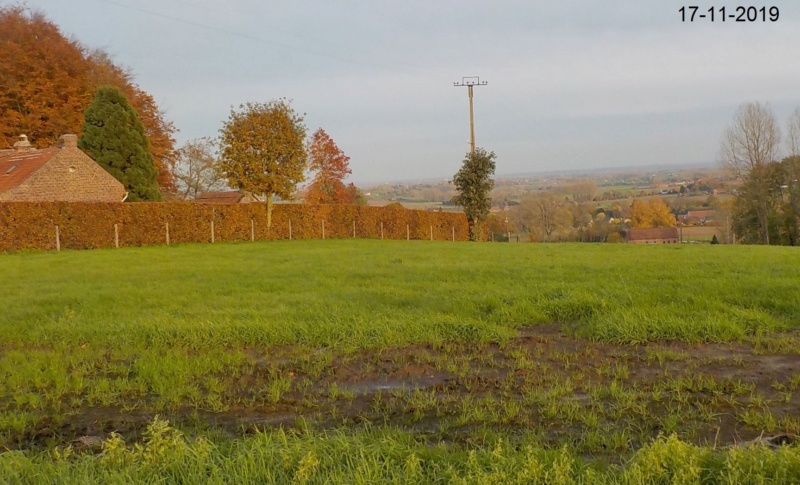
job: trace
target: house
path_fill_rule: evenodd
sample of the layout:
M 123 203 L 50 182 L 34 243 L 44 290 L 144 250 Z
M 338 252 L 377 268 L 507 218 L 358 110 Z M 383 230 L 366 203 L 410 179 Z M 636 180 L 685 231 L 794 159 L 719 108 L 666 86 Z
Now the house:
M 705 223 L 714 219 L 716 212 L 715 210 L 691 210 L 687 212 L 687 218 L 695 218 L 700 219 L 701 223 Z
M 240 191 L 216 191 L 200 194 L 195 200 L 195 202 L 202 203 L 229 204 L 236 204 L 258 202 L 258 199 L 248 192 Z
M 124 186 L 97 163 L 77 147 L 78 136 L 69 134 L 61 136 L 61 147 L 42 149 L 33 148 L 25 135 L 21 135 L 13 149 L 0 151 L 0 201 L 20 201 L 33 202 L 56 201 L 83 202 L 122 202 L 128 196 Z
M 626 240 L 628 243 L 641 244 L 674 244 L 679 242 L 679 235 L 677 227 L 659 227 L 655 228 L 632 228 L 628 229 Z

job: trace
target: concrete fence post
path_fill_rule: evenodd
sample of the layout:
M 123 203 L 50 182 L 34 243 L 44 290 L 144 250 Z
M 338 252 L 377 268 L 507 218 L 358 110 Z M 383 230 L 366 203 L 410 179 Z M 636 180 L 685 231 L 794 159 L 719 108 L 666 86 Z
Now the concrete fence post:
M 61 248 L 60 235 L 59 226 L 57 225 L 56 224 L 55 228 L 56 248 L 59 253 Z

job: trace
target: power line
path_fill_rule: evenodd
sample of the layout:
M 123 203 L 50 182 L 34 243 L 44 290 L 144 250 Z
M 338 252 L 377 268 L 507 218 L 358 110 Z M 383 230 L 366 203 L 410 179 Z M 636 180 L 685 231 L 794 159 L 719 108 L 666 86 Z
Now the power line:
M 322 57 L 326 57 L 355 64 L 367 65 L 374 67 L 386 67 L 370 62 L 346 57 L 317 50 L 305 48 L 244 33 L 230 30 L 165 14 L 161 12 L 129 5 L 112 0 L 95 0 L 100 2 L 126 9 L 141 12 L 152 16 L 161 18 L 203 29 L 238 37 L 253 41 L 262 42 Z M 291 34 L 298 37 L 296 34 Z

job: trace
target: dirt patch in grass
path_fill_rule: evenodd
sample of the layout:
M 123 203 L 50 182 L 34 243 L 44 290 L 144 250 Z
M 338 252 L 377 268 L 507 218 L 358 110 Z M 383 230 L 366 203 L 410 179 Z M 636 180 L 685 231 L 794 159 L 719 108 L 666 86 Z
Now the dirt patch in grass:
M 653 343 L 637 346 L 607 344 L 573 338 L 559 324 L 520 329 L 517 337 L 500 343 L 419 345 L 357 352 L 287 346 L 244 349 L 245 358 L 238 376 L 221 376 L 222 388 L 213 389 L 198 382 L 199 397 L 177 406 L 162 406 L 157 395 L 108 407 L 42 411 L 36 426 L 18 433 L 6 432 L 6 449 L 27 448 L 70 443 L 90 435 L 105 439 L 112 431 L 134 440 L 157 413 L 191 433 L 211 429 L 237 436 L 260 428 L 309 426 L 321 429 L 370 423 L 400 427 L 432 441 L 475 442 L 494 432 L 531 437 L 548 446 L 572 445 L 587 456 L 618 456 L 634 450 L 660 433 L 674 433 L 694 443 L 723 446 L 775 433 L 800 434 L 800 338 L 795 334 L 776 335 L 781 344 L 772 348 L 762 340 L 756 343 L 713 344 Z

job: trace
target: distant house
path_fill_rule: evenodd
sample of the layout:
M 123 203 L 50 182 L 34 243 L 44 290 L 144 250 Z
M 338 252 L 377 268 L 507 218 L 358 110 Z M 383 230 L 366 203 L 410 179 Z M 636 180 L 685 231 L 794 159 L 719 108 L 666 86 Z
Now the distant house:
M 687 218 L 695 218 L 699 219 L 704 223 L 713 220 L 715 216 L 716 212 L 715 210 L 691 210 L 687 212 Z
M 62 135 L 60 147 L 44 149 L 33 148 L 25 135 L 21 135 L 19 140 L 11 150 L 0 150 L 0 201 L 23 201 L 42 202 L 46 201 L 93 202 L 122 202 L 128 196 L 124 186 L 97 163 L 77 147 L 78 136 L 74 135 Z
M 240 191 L 216 191 L 212 192 L 207 192 L 200 195 L 195 199 L 195 202 L 202 203 L 229 204 L 236 204 L 258 202 L 258 199 L 248 192 Z
M 645 228 L 641 229 L 633 228 L 628 229 L 627 235 L 626 239 L 628 243 L 641 244 L 674 244 L 679 242 L 679 235 L 677 227 L 658 227 L 656 228 Z

